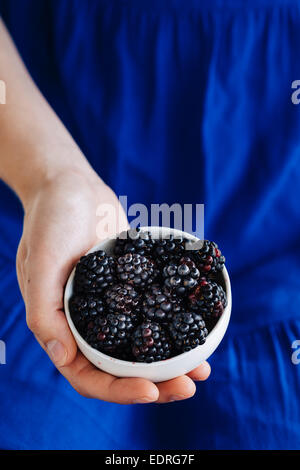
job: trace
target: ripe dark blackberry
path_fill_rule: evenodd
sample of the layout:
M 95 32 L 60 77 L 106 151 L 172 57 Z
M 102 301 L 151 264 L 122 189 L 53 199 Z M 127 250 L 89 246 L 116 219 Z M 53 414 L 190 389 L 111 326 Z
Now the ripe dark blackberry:
M 138 287 L 143 287 L 152 284 L 158 276 L 158 271 L 153 260 L 139 254 L 135 254 L 127 253 L 127 254 L 118 258 L 116 266 L 116 275 L 120 282 L 129 284 Z
M 200 272 L 206 275 L 216 273 L 222 271 L 225 262 L 225 258 L 219 249 L 217 244 L 208 240 L 204 240 L 201 248 L 190 251 L 191 255 L 195 261 L 196 265 Z
M 136 253 L 145 256 L 151 255 L 154 245 L 154 241 L 151 236 L 150 232 L 141 232 L 139 228 L 131 229 L 127 232 L 123 232 L 122 236 L 117 238 L 114 250 L 115 255 L 122 256 L 128 253 Z
M 205 319 L 212 318 L 216 319 L 220 317 L 224 310 L 227 305 L 227 299 L 226 294 L 222 287 L 216 283 L 208 279 L 202 278 L 199 283 L 197 287 L 193 290 L 189 296 L 189 301 L 190 307 L 194 310 L 198 311 Z
M 161 238 L 157 239 L 152 237 L 151 233 L 147 231 L 143 232 L 139 228 L 135 228 L 123 233 L 122 236 L 117 238 L 114 250 L 114 253 L 118 256 L 122 256 L 127 253 L 137 253 L 146 256 L 153 257 L 158 265 L 162 265 L 168 262 L 179 260 L 184 255 L 186 242 L 189 240 L 182 238 L 175 238 L 172 234 L 168 239 Z
M 153 320 L 162 323 L 166 323 L 172 318 L 174 314 L 180 312 L 182 309 L 182 299 L 178 298 L 169 288 L 165 286 L 161 287 L 158 285 L 152 285 L 145 293 L 143 303 L 142 310 L 145 320 L 151 321 Z
M 163 276 L 165 279 L 165 285 L 171 289 L 174 289 L 178 295 L 184 295 L 191 289 L 195 287 L 200 276 L 200 273 L 195 264 L 193 260 L 189 257 L 182 257 L 178 263 L 172 263 L 164 267 L 163 272 Z
M 103 251 L 99 250 L 82 257 L 77 265 L 74 280 L 74 289 L 76 293 L 85 295 L 89 293 L 94 294 L 101 294 L 106 288 L 114 283 L 115 271 L 115 260 Z
M 176 238 L 172 235 L 167 239 L 159 239 L 155 240 L 155 244 L 153 250 L 153 256 L 156 261 L 158 265 L 162 265 L 169 264 L 172 262 L 176 262 L 180 260 L 184 256 L 185 252 L 185 246 L 188 239 L 182 238 Z
M 92 295 L 86 296 L 81 296 L 75 295 L 70 299 L 69 304 L 70 313 L 73 321 L 77 329 L 82 332 L 86 330 L 89 323 L 95 320 L 98 316 L 103 315 L 104 310 L 103 301 L 99 298 Z
M 137 327 L 134 331 L 132 337 L 132 352 L 136 361 L 149 363 L 166 359 L 171 356 L 171 345 L 167 333 L 158 323 L 147 321 Z
M 129 346 L 131 334 L 133 330 L 134 326 L 130 315 L 109 313 L 108 315 L 96 318 L 94 322 L 89 323 L 84 339 L 93 347 L 105 353 L 107 353 L 115 357 L 120 357 Z
M 208 332 L 205 322 L 200 314 L 192 311 L 190 312 L 182 312 L 175 315 L 169 327 L 170 336 L 173 341 L 174 347 L 180 352 L 185 352 L 190 350 L 204 343 L 206 339 Z
M 126 361 L 135 362 L 136 360 L 132 353 L 131 341 L 131 337 L 130 340 L 128 344 L 126 344 L 126 346 L 119 349 L 115 357 L 116 357 L 119 359 Z
M 141 306 L 141 295 L 136 292 L 132 285 L 126 284 L 117 284 L 107 289 L 104 296 L 106 305 L 109 312 L 114 313 L 123 313 L 132 316 L 133 321 L 137 321 Z

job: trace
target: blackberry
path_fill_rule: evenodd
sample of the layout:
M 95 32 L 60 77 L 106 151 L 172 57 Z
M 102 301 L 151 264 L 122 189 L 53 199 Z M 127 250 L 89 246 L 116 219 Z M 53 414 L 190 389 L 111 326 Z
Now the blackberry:
M 202 246 L 199 250 L 195 250 L 191 251 L 192 255 L 191 255 L 195 261 L 197 267 L 201 273 L 207 274 L 211 274 L 216 273 L 222 271 L 225 262 L 225 258 L 219 249 L 217 244 L 208 240 L 204 240 Z
M 136 361 L 149 363 L 166 359 L 171 356 L 171 345 L 167 333 L 158 323 L 147 321 L 137 327 L 134 331 L 132 337 L 132 352 Z
M 146 320 L 152 320 L 164 323 L 170 320 L 174 314 L 180 312 L 182 309 L 181 305 L 183 301 L 176 296 L 175 296 L 170 289 L 165 286 L 161 287 L 158 285 L 152 285 L 146 292 L 144 295 L 144 299 L 142 309 L 143 314 Z
M 198 310 L 205 319 L 212 318 L 219 318 L 222 314 L 224 310 L 227 305 L 227 299 L 226 294 L 222 287 L 216 283 L 208 279 L 202 278 L 200 281 L 198 286 L 193 290 L 189 296 L 189 301 L 190 307 L 194 310 Z
M 201 248 L 194 250 L 186 238 L 153 238 L 150 232 L 142 232 L 138 229 L 127 231 L 125 240 L 122 236 L 117 239 L 114 250 L 114 256 L 109 256 L 102 249 L 82 257 L 76 266 L 74 278 L 74 293 L 69 302 L 69 308 L 74 324 L 83 338 L 94 348 L 110 356 L 127 361 L 135 361 L 149 363 L 166 359 L 190 350 L 204 343 L 208 334 L 214 327 L 227 305 L 226 293 L 218 282 L 218 274 L 223 268 L 225 260 L 216 244 L 207 240 L 201 241 Z
M 162 265 L 172 261 L 179 260 L 184 255 L 185 245 L 188 240 L 184 238 L 175 238 L 172 234 L 168 239 L 161 238 L 157 239 L 153 239 L 151 233 L 147 231 L 145 232 L 141 232 L 139 227 L 135 229 L 131 229 L 123 234 L 127 237 L 118 237 L 115 244 L 114 253 L 118 256 L 122 256 L 127 253 L 136 253 L 145 256 L 149 256 L 155 258 L 157 264 Z
M 126 314 L 131 315 L 132 319 L 136 321 L 138 319 L 137 315 L 140 311 L 141 301 L 141 295 L 136 292 L 132 285 L 126 284 L 117 284 L 107 289 L 104 296 L 106 305 L 109 312 L 114 313 L 122 313 Z
M 120 237 L 117 238 L 114 250 L 115 255 L 122 256 L 128 253 L 136 253 L 145 256 L 151 255 L 154 245 L 154 241 L 151 236 L 150 232 L 141 232 L 139 228 L 131 229 L 126 232 L 126 238 Z
M 126 346 L 124 346 L 119 350 L 118 351 L 116 357 L 119 359 L 126 361 L 135 362 L 136 360 L 132 353 L 131 341 L 130 340 L 127 345 L 126 343 Z M 129 339 L 131 340 L 131 338 Z
M 116 274 L 118 278 L 121 282 L 136 286 L 137 287 L 143 287 L 150 284 L 154 282 L 158 275 L 158 271 L 155 266 L 154 261 L 139 254 L 135 254 L 127 253 L 127 254 L 118 258 L 116 268 Z
M 101 294 L 106 288 L 114 283 L 115 271 L 115 262 L 113 258 L 108 256 L 104 251 L 100 250 L 82 257 L 77 265 L 74 280 L 74 289 L 76 293 L 83 294 Z
M 200 276 L 200 273 L 195 264 L 193 260 L 189 257 L 182 257 L 178 263 L 172 263 L 164 267 L 163 271 L 163 275 L 165 279 L 165 285 L 171 289 L 174 289 L 178 295 L 184 295 L 191 289 L 195 287 Z
M 108 315 L 96 318 L 94 322 L 89 323 L 84 339 L 93 347 L 105 353 L 108 353 L 114 357 L 121 356 L 129 346 L 131 333 L 134 327 L 131 316 L 130 315 L 109 313 Z
M 95 320 L 96 317 L 102 315 L 104 311 L 103 301 L 100 299 L 92 295 L 83 297 L 76 295 L 70 299 L 69 304 L 70 313 L 73 321 L 76 327 L 81 331 L 85 331 L 87 327 L 90 322 Z
M 175 315 L 169 327 L 170 336 L 173 341 L 174 346 L 177 350 L 181 352 L 185 352 L 190 350 L 204 343 L 206 339 L 208 332 L 205 322 L 200 314 L 193 312 L 182 312 Z
M 169 264 L 172 262 L 176 262 L 180 260 L 184 256 L 185 252 L 185 245 L 188 239 L 182 238 L 175 238 L 172 234 L 169 239 L 161 239 L 155 240 L 155 244 L 153 250 L 153 255 L 158 265 L 162 265 Z

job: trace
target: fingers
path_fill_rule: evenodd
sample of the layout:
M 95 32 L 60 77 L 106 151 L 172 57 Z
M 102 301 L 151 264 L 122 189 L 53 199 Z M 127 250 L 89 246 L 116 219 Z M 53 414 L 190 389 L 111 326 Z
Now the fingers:
M 211 368 L 208 362 L 205 361 L 196 368 L 189 373 L 187 374 L 192 380 L 197 381 L 202 381 L 206 380 L 209 376 L 211 372 Z
M 192 397 L 195 393 L 196 387 L 192 379 L 185 375 L 165 382 L 163 382 L 156 384 L 159 391 L 159 397 L 157 401 L 159 403 L 163 403 L 175 401 L 184 400 Z
M 117 378 L 94 367 L 79 351 L 74 361 L 68 366 L 59 367 L 59 370 L 75 389 L 79 393 L 83 396 L 121 404 L 128 404 L 149 403 L 153 402 L 160 403 L 165 403 L 183 400 L 190 398 L 195 394 L 196 388 L 192 379 L 185 375 L 168 381 L 155 384 L 146 379 L 136 378 Z M 199 372 L 207 367 L 202 365 L 193 371 L 197 377 L 201 376 L 203 381 L 204 373 Z
M 164 382 L 156 384 L 159 390 L 159 399 L 156 401 L 159 403 L 164 403 L 183 400 L 190 398 L 194 395 L 196 391 L 196 387 L 193 381 L 202 381 L 206 380 L 209 376 L 211 371 L 210 365 L 205 361 L 192 371 L 186 375 Z
M 99 370 L 92 365 L 79 351 L 76 357 L 72 364 L 59 368 L 60 371 L 75 389 L 82 395 L 89 398 L 94 398 L 106 401 L 122 404 L 149 403 L 158 400 L 159 392 L 155 384 L 145 379 L 135 378 L 117 378 Z
M 34 334 L 39 343 L 47 353 L 55 365 L 59 367 L 72 363 L 77 353 L 77 346 L 68 326 L 64 313 L 61 311 L 52 311 L 49 315 L 45 315 L 31 312 L 27 315 L 27 323 L 30 329 Z
M 156 384 L 159 391 L 159 397 L 156 403 L 164 403 L 183 400 L 190 398 L 194 395 L 196 391 L 196 387 L 193 381 L 202 381 L 206 380 L 209 376 L 211 371 L 210 365 L 205 361 L 192 371 L 186 375 L 164 382 Z

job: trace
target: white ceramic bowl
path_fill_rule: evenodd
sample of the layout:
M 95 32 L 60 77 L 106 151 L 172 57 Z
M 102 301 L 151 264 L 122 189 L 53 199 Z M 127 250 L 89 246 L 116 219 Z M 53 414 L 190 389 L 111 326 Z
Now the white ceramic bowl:
M 154 382 L 159 382 L 171 379 L 187 373 L 196 367 L 205 360 L 213 353 L 220 343 L 226 331 L 229 321 L 232 307 L 230 280 L 225 266 L 219 278 L 227 295 L 228 304 L 218 322 L 208 335 L 205 343 L 187 352 L 163 361 L 154 362 L 149 364 L 143 363 L 125 361 L 113 358 L 91 347 L 81 336 L 75 327 L 71 318 L 68 304 L 73 291 L 73 283 L 75 267 L 71 273 L 65 288 L 64 303 L 65 311 L 68 323 L 77 343 L 78 347 L 87 359 L 97 367 L 102 370 L 118 377 L 139 377 L 148 379 Z M 141 230 L 151 232 L 154 237 L 160 236 L 165 237 L 172 233 L 175 237 L 182 236 L 193 241 L 197 241 L 197 238 L 185 232 L 164 227 L 142 227 Z M 107 239 L 91 249 L 88 253 L 96 251 L 100 249 L 111 254 L 115 243 L 115 239 Z

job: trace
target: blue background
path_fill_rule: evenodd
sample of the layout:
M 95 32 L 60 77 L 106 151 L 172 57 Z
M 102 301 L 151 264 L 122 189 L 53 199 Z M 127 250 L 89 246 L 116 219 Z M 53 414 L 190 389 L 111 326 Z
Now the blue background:
M 106 0 L 0 0 L 0 11 L 32 76 L 98 173 L 120 195 L 128 195 L 128 203 L 205 203 L 205 236 L 218 242 L 226 256 L 233 287 L 233 308 L 231 325 L 223 342 L 211 359 L 212 375 L 206 383 L 199 384 L 195 397 L 185 402 L 165 405 L 123 406 L 85 399 L 77 394 L 57 372 L 26 327 L 24 310 L 15 275 L 15 256 L 22 223 L 22 210 L 14 195 L 2 184 L 0 188 L 0 338 L 7 343 L 7 364 L 0 367 L 0 447 L 18 449 L 294 449 L 300 448 L 300 408 L 299 401 L 300 367 L 291 363 L 291 343 L 300 337 L 300 213 L 299 209 L 300 191 L 300 108 L 291 103 L 291 82 L 300 78 L 300 12 L 297 0 L 168 0 Z

